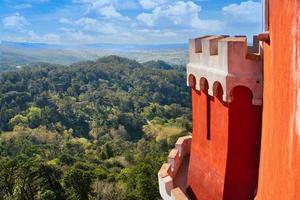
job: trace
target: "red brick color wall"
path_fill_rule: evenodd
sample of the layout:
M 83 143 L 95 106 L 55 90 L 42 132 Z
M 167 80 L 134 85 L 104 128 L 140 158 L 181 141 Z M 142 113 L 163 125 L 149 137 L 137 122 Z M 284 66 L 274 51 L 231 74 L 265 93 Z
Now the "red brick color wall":
M 219 98 L 208 96 L 206 91 L 198 92 L 194 88 L 192 92 L 193 110 L 193 137 L 188 177 L 188 194 L 196 199 L 203 200 L 218 200 L 222 199 L 233 200 L 244 200 L 253 199 L 257 185 L 259 158 L 261 123 L 261 106 L 252 106 L 252 94 L 250 90 L 244 87 L 236 87 L 233 92 L 233 100 L 230 104 L 222 102 Z
M 261 153 L 260 170 L 258 194 L 256 200 L 300 200 L 300 0 L 269 0 L 270 26 L 270 45 L 264 44 L 264 99 L 263 122 L 262 145 Z

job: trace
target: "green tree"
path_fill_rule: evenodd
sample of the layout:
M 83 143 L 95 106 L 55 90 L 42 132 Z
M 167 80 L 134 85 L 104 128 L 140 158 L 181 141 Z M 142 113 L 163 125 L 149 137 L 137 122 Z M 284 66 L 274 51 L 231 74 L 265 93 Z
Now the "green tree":
M 57 198 L 55 194 L 56 193 L 50 190 L 48 190 L 42 193 L 41 194 L 40 199 L 43 200 L 57 200 Z
M 12 128 L 13 128 L 17 125 L 29 126 L 28 125 L 29 121 L 27 117 L 20 114 L 19 114 L 15 116 L 11 119 L 10 119 L 9 123 Z
M 79 200 L 84 199 L 131 199 L 159 199 L 159 193 L 157 185 L 157 172 L 167 156 L 167 152 L 174 144 L 178 135 L 167 138 L 158 142 L 146 135 L 143 126 L 158 123 L 162 128 L 177 127 L 183 130 L 181 134 L 186 134 L 186 130 L 191 130 L 190 90 L 186 86 L 186 75 L 184 69 L 177 66 L 170 65 L 160 61 L 141 64 L 135 61 L 115 56 L 108 56 L 97 60 L 72 64 L 70 67 L 45 63 L 37 63 L 16 71 L 0 73 L 0 200 L 15 199 L 29 200 L 38 199 L 62 200 L 67 199 Z
M 164 117 L 164 111 L 165 113 L 164 107 L 160 105 L 157 103 L 151 103 L 151 104 L 143 109 L 143 111 L 142 116 L 149 120 L 151 120 L 155 118 L 156 117 Z
M 80 169 L 73 167 L 68 171 L 67 171 L 63 179 L 66 188 L 69 195 L 69 199 L 80 200 L 88 200 L 90 195 L 92 194 L 92 188 L 93 176 L 91 172 Z
M 154 200 L 159 199 L 160 196 L 158 192 L 158 186 L 156 174 L 157 174 L 156 168 L 154 168 L 150 164 L 145 162 L 140 162 L 142 163 L 139 163 L 129 170 L 123 172 L 123 177 L 127 185 L 127 196 L 129 199 L 144 200 Z
M 6 197 L 8 198 L 13 196 L 15 185 L 16 179 L 15 172 L 17 169 L 17 163 L 15 160 L 3 159 L 1 160 L 0 161 L 0 178 L 1 176 L 0 183 L 0 199 Z
M 62 174 L 60 170 L 55 167 L 42 163 L 37 165 L 36 172 L 35 172 L 38 178 L 34 181 L 40 186 L 39 190 L 43 192 L 44 198 L 46 198 L 56 200 L 61 200 L 65 199 L 65 196 L 64 191 L 60 183 L 61 175 Z
M 36 128 L 37 127 L 41 124 L 42 118 L 42 111 L 39 107 L 35 107 L 33 106 L 29 108 L 27 112 L 26 117 L 27 117 L 29 122 L 29 126 L 32 128 Z

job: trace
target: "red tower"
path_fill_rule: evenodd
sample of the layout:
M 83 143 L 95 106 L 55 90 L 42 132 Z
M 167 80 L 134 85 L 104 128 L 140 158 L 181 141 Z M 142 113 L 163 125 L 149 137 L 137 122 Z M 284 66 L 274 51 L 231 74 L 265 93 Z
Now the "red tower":
M 240 37 L 210 36 L 195 39 L 190 41 L 190 61 L 187 66 L 188 84 L 192 89 L 193 115 L 193 137 L 180 138 L 176 145 L 176 149 L 172 150 L 168 159 L 168 164 L 163 165 L 158 174 L 161 196 L 166 200 L 196 199 L 203 200 L 253 200 L 300 200 L 300 194 L 300 34 L 300 0 L 264 0 L 265 10 L 266 32 L 259 35 L 259 39 L 264 42 L 263 49 L 264 76 L 263 92 L 264 106 L 262 112 L 262 60 L 258 54 L 259 46 L 255 38 L 253 48 L 247 47 L 246 38 Z
M 254 47 L 247 47 L 246 37 L 206 36 L 205 37 L 194 39 L 190 41 L 189 62 L 187 66 L 188 84 L 192 89 L 193 131 L 189 161 L 187 169 L 187 180 L 184 186 L 176 182 L 178 174 L 170 174 L 174 185 L 180 185 L 182 192 L 187 194 L 191 199 L 212 200 L 218 200 L 222 199 L 233 200 L 246 200 L 254 198 L 257 187 L 258 178 L 260 143 L 261 136 L 262 70 L 262 61 L 259 52 L 259 44 L 255 36 L 254 39 Z M 184 168 L 184 162 L 177 162 L 177 167 L 180 172 L 180 167 Z M 175 157 L 170 154 L 170 158 Z
M 217 200 L 221 199 L 236 200 L 241 200 L 254 199 L 258 179 L 259 155 L 261 133 L 262 71 L 262 62 L 258 54 L 252 53 L 259 50 L 257 39 L 255 38 L 254 47 L 247 49 L 247 42 L 245 37 L 235 37 L 213 36 L 195 39 L 190 41 L 190 62 L 187 67 L 189 81 L 189 85 L 192 89 L 193 113 L 193 137 L 188 174 L 187 191 L 190 197 L 203 200 Z

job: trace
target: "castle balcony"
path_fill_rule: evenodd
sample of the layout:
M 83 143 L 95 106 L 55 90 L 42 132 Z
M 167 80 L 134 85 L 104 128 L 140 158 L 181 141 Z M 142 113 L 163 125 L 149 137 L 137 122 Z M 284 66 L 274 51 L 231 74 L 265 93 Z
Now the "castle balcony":
M 170 153 L 168 157 L 168 163 L 163 164 L 158 174 L 159 188 L 161 196 L 165 200 L 187 200 L 189 199 L 186 194 L 187 177 L 189 162 L 190 153 L 192 138 L 191 136 L 186 136 L 178 139 L 176 143 L 175 147 Z
M 262 59 L 261 59 L 259 42 L 256 35 L 253 38 L 253 46 L 248 46 L 246 36 L 237 36 L 233 37 L 223 36 L 205 36 L 198 38 L 189 40 L 189 62 L 187 66 L 187 78 L 188 76 L 187 85 L 193 87 L 194 85 L 196 90 L 200 91 L 201 82 L 200 82 L 201 78 L 205 78 L 210 86 L 213 86 L 216 82 L 220 83 L 224 90 L 223 99 L 224 102 L 232 102 L 231 93 L 236 86 L 244 86 L 250 89 L 253 94 L 253 105 L 262 105 L 262 86 L 263 82 L 262 71 Z M 208 87 L 208 94 L 213 96 L 214 92 L 214 87 Z

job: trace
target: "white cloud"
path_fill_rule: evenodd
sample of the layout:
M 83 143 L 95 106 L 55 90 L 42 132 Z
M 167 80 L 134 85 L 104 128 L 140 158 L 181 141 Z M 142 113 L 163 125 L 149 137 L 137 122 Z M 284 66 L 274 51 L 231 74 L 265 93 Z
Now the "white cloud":
M 258 23 L 261 19 L 261 5 L 255 0 L 241 0 L 245 2 L 228 5 L 212 14 L 210 10 L 206 16 L 203 15 L 200 3 L 208 0 L 71 0 L 70 4 L 59 7 L 54 11 L 37 16 L 35 15 L 31 16 L 32 24 L 29 23 L 25 17 L 19 14 L 8 16 L 2 20 L 4 37 L 16 37 L 17 34 L 11 34 L 10 30 L 18 31 L 19 37 L 22 37 L 29 41 L 34 41 L 54 43 L 91 43 L 95 42 L 134 43 L 155 43 L 186 42 L 187 38 L 191 38 L 203 34 L 252 34 L 257 32 Z M 48 0 L 25 0 L 19 4 L 11 2 L 8 6 L 12 8 L 24 9 L 32 5 L 34 12 L 36 3 L 40 3 L 51 2 Z M 46 30 L 39 26 L 42 23 L 52 28 L 51 33 L 41 34 Z M 57 28 L 52 25 L 60 23 L 61 27 Z M 28 31 L 29 24 L 31 29 L 35 31 Z
M 86 27 L 92 27 L 96 25 L 97 24 L 97 20 L 92 18 L 84 17 L 85 18 L 81 18 L 74 23 L 81 25 L 82 25 Z M 89 29 L 91 28 L 86 28 Z
M 146 34 L 153 37 L 176 37 L 178 34 L 177 33 L 172 31 L 173 30 L 161 30 L 145 29 L 139 29 L 141 30 L 136 30 L 136 34 L 137 33 L 145 35 Z
M 119 32 L 120 30 L 120 29 L 116 24 L 100 21 L 97 20 L 92 18 L 84 17 L 85 18 L 81 18 L 75 22 L 78 25 L 82 26 L 84 31 L 91 32 L 106 34 L 115 34 Z
M 214 31 L 222 29 L 225 23 L 218 20 L 203 20 L 199 18 L 199 13 L 201 10 L 200 6 L 191 1 L 183 2 L 185 1 L 177 1 L 165 6 L 159 6 L 154 9 L 151 13 L 142 13 L 137 16 L 137 20 L 143 24 L 149 27 L 163 28 L 176 29 L 191 29 L 203 31 L 207 30 Z
M 75 43 L 83 44 L 86 43 L 93 43 L 97 41 L 97 39 L 95 37 L 85 33 L 81 31 L 70 31 L 72 32 L 68 32 L 63 36 L 65 36 L 68 42 Z
M 128 4 L 131 2 L 126 1 L 122 3 L 121 2 L 123 1 L 113 0 L 74 0 L 75 3 L 79 3 L 83 4 L 87 6 L 86 13 L 87 14 L 96 13 L 103 17 L 107 19 L 130 20 L 129 19 L 129 18 L 125 16 L 124 16 L 115 8 L 120 7 L 124 8 L 124 7 L 128 8 L 128 6 L 134 6 L 134 4 Z M 127 4 L 124 3 L 128 2 L 127 3 Z
M 58 35 L 57 34 L 49 33 L 43 35 L 39 35 L 34 32 L 35 31 L 28 31 L 29 39 L 29 41 L 40 42 L 56 44 L 61 42 L 61 37 Z
M 28 3 L 23 3 L 25 4 L 18 4 L 13 6 L 13 8 L 18 9 L 22 9 L 31 8 L 32 6 L 32 5 Z
M 23 31 L 26 26 L 30 24 L 26 19 L 23 15 L 22 17 L 19 13 L 15 13 L 17 14 L 11 16 L 5 17 L 2 21 L 4 29 L 15 31 Z
M 30 0 L 30 2 L 37 3 L 44 3 L 50 1 L 48 0 Z
M 70 20 L 66 18 L 60 18 L 59 21 L 59 23 L 66 24 L 72 24 L 74 23 Z
M 261 3 L 259 2 L 255 2 L 251 0 L 243 2 L 242 2 L 239 4 L 231 4 L 223 8 L 223 11 L 224 15 L 228 17 L 228 20 L 238 22 L 247 22 L 260 23 L 262 19 L 262 12 Z
M 86 4 L 91 6 L 91 5 L 95 7 L 100 7 L 109 5 L 113 5 L 116 9 L 117 10 L 122 10 L 135 9 L 139 9 L 140 6 L 137 0 L 73 0 L 73 3 Z
M 65 32 L 69 32 L 76 31 L 74 29 L 65 27 L 61 27 L 60 30 L 61 31 Z
M 158 17 L 156 16 L 152 13 L 153 14 L 145 13 L 141 13 L 141 14 L 137 16 L 137 19 L 145 24 L 146 26 L 151 27 L 155 25 L 155 21 L 156 21 Z
M 61 39 L 59 35 L 50 33 L 48 34 L 43 35 L 42 40 L 48 43 L 60 43 L 60 41 Z
M 120 1 L 116 4 L 114 5 L 118 8 L 117 9 L 123 10 L 127 10 L 131 9 L 131 10 L 135 9 L 139 9 L 139 4 L 134 0 L 122 0 L 124 1 Z
M 122 15 L 118 12 L 116 10 L 112 5 L 108 5 L 108 6 L 101 7 L 99 10 L 99 11 L 104 17 L 109 18 L 117 18 L 121 19 L 122 17 Z
M 139 0 L 140 5 L 145 9 L 151 9 L 164 4 L 170 1 L 168 0 Z

